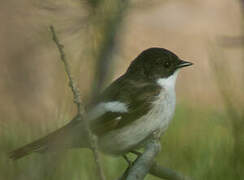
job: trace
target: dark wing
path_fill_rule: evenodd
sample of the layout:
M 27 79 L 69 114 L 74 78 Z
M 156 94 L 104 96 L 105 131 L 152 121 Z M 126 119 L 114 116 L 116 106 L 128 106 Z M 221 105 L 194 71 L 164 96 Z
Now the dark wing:
M 123 76 L 116 81 L 109 87 L 105 91 L 101 96 L 100 102 L 117 102 L 124 103 L 128 107 L 128 111 L 126 112 L 107 111 L 102 115 L 94 120 L 92 120 L 90 126 L 92 131 L 97 135 L 102 135 L 105 133 L 115 129 L 121 128 L 136 120 L 148 112 L 152 104 L 152 102 L 155 98 L 160 92 L 160 87 L 154 84 L 150 83 L 141 82 L 124 79 L 123 80 Z
M 97 118 L 90 121 L 90 126 L 93 132 L 98 135 L 102 135 L 107 132 L 123 127 L 134 121 L 148 112 L 150 108 L 151 103 L 154 99 L 159 93 L 160 89 L 157 85 L 148 83 L 129 80 L 126 76 L 122 76 L 109 86 L 100 97 L 99 102 L 118 102 L 125 103 L 128 108 L 127 112 L 123 112 L 107 111 Z M 85 147 L 89 146 L 86 136 L 85 131 L 81 131 L 84 127 L 83 121 L 74 118 L 70 123 L 46 136 L 35 141 L 12 152 L 11 151 L 10 157 L 13 159 L 18 159 L 27 155 L 33 152 L 37 152 L 54 151 L 60 150 L 72 147 Z

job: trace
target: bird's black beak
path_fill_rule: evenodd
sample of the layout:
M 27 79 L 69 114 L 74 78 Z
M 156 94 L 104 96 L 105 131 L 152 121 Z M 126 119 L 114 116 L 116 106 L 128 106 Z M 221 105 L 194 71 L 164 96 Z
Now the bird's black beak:
M 177 68 L 183 68 L 184 67 L 193 65 L 193 63 L 181 60 L 179 60 L 179 62 L 177 66 Z

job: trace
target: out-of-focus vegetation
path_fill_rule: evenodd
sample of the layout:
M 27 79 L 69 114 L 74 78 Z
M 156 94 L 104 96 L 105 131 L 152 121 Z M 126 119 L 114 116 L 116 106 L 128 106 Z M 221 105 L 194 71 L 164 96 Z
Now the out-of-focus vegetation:
M 177 106 L 175 118 L 168 131 L 162 139 L 162 151 L 156 160 L 166 166 L 181 172 L 195 179 L 204 180 L 206 179 L 211 180 L 221 179 L 225 180 L 234 179 L 241 179 L 236 176 L 235 168 L 232 163 L 233 147 L 234 141 L 231 128 L 231 123 L 225 113 L 213 111 L 206 108 L 203 109 L 193 108 L 183 104 Z M 47 128 L 40 130 L 39 126 L 32 127 L 27 124 L 16 124 L 14 125 L 5 127 L 3 135 L 0 140 L 1 144 L 0 165 L 1 172 L 0 179 L 50 179 L 95 179 L 94 171 L 95 167 L 92 154 L 89 150 L 71 150 L 67 153 L 62 154 L 62 159 L 56 160 L 54 154 L 46 155 L 33 154 L 17 162 L 13 162 L 7 159 L 6 154 L 9 150 L 27 143 L 43 134 L 46 134 Z M 120 157 L 115 157 L 103 156 L 103 163 L 106 176 L 109 179 L 114 179 L 120 175 L 127 166 L 125 160 Z M 54 124 L 48 124 L 48 130 L 58 127 Z M 149 175 L 146 179 L 157 179 Z M 243 157 L 243 154 L 238 155 Z
M 97 57 L 102 57 L 102 53 L 107 50 L 101 48 L 109 44 L 116 45 L 111 57 L 113 62 L 109 69 L 109 73 L 114 72 L 113 78 L 124 72 L 130 61 L 143 49 L 154 46 L 165 47 L 177 53 L 181 58 L 194 62 L 194 66 L 181 72 L 177 85 L 178 104 L 175 117 L 167 132 L 162 138 L 162 151 L 156 160 L 162 164 L 195 179 L 202 180 L 231 179 L 238 180 L 244 178 L 244 121 L 244 85 L 243 48 L 228 41 L 228 46 L 218 47 L 224 44 L 220 41 L 214 42 L 224 36 L 230 36 L 243 35 L 242 23 L 243 19 L 239 1 L 217 0 L 202 1 L 198 0 L 166 1 L 131 1 L 122 17 L 117 17 L 120 22 L 110 29 L 108 24 L 113 22 L 114 12 L 109 12 L 109 2 L 103 6 L 98 14 L 93 14 L 98 1 L 93 0 L 89 10 L 87 4 L 77 0 L 43 1 L 27 0 L 23 2 L 12 0 L 0 2 L 1 21 L 3 25 L 0 29 L 0 92 L 1 96 L 0 109 L 0 180 L 23 179 L 43 179 L 47 180 L 56 179 L 96 179 L 94 157 L 89 150 L 75 149 L 59 155 L 51 154 L 34 154 L 14 163 L 8 159 L 7 152 L 32 141 L 60 127 L 71 119 L 74 113 L 71 94 L 68 88 L 62 65 L 59 61 L 57 52 L 47 28 L 50 24 L 54 25 L 63 44 L 72 68 L 72 73 L 79 84 L 84 99 L 88 99 L 87 95 L 93 89 L 92 81 L 99 78 L 94 75 Z M 120 157 L 103 156 L 103 166 L 107 179 L 113 179 L 119 177 L 128 164 Z M 104 32 L 110 32 L 117 38 L 103 37 Z M 102 12 L 112 13 L 107 17 L 98 15 Z M 149 175 L 146 179 L 157 179 Z M 112 79 L 112 75 L 104 84 L 106 84 Z M 244 39 L 236 37 L 242 43 Z M 91 40 L 91 32 L 95 34 Z

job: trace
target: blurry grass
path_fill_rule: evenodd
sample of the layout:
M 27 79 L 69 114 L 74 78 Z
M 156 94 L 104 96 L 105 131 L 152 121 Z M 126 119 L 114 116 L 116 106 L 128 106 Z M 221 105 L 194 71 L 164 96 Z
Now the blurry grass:
M 198 109 L 185 105 L 178 105 L 176 111 L 176 115 L 167 132 L 162 138 L 162 151 L 156 160 L 163 165 L 174 169 L 196 179 L 208 180 L 215 179 L 232 179 L 234 171 L 233 166 L 231 166 L 231 160 L 233 148 L 233 141 L 231 129 L 231 125 L 225 113 L 226 112 L 218 112 L 207 109 Z M 52 129 L 56 129 L 57 124 L 48 124 L 48 130 L 45 126 L 41 128 L 34 125 L 19 123 L 16 122 L 11 125 L 10 123 L 0 127 L 0 171 L 0 179 L 8 180 L 12 179 L 25 180 L 43 179 L 76 180 L 89 180 L 96 179 L 95 170 L 95 166 L 92 154 L 89 150 L 79 149 L 71 150 L 59 156 L 51 154 L 45 155 L 34 154 L 15 162 L 13 162 L 6 157 L 6 153 L 45 134 Z M 103 165 L 107 179 L 115 179 L 121 175 L 126 167 L 126 163 L 121 157 L 113 157 L 103 156 Z M 146 179 L 158 179 L 148 175 Z

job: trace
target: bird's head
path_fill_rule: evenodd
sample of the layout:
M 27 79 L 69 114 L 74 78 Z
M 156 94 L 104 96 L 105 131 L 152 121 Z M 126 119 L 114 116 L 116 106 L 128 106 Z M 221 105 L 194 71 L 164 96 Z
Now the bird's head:
M 192 63 L 190 62 L 184 61 L 180 59 L 180 58 L 170 51 L 166 49 L 162 48 L 150 48 L 146 50 L 145 50 L 140 54 L 136 58 L 130 65 L 127 71 L 128 73 L 141 78 L 145 78 L 149 80 L 156 80 L 160 79 L 167 78 L 175 74 L 180 68 L 192 65 Z

